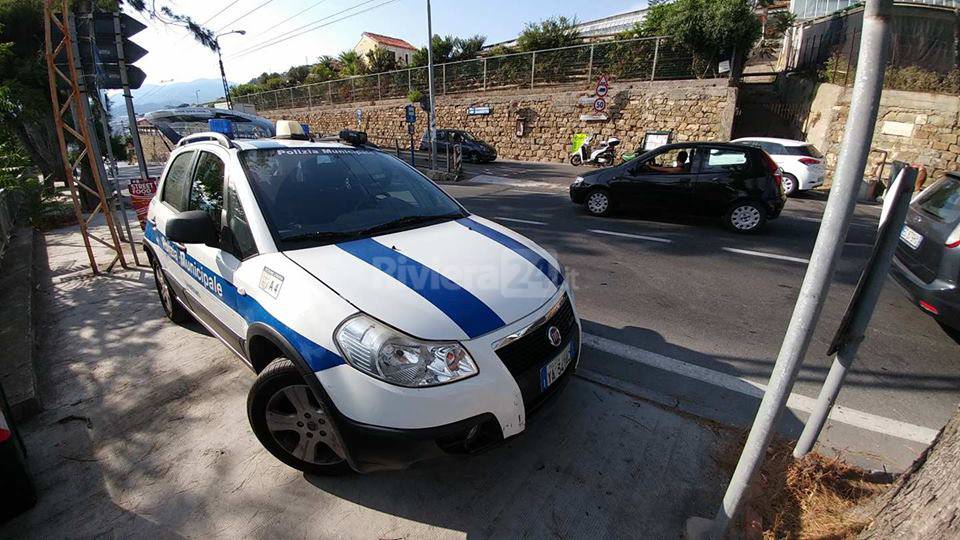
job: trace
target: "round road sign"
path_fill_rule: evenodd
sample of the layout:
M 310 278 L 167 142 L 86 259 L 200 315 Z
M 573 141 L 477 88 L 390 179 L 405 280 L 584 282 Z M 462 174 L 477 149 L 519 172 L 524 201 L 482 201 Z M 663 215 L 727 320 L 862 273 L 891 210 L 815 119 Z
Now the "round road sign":
M 597 98 L 594 102 L 593 107 L 595 111 L 600 112 L 604 110 L 606 106 L 606 101 L 602 98 Z
M 608 86 L 604 84 L 599 84 L 596 88 L 596 95 L 600 97 L 605 97 L 608 93 Z

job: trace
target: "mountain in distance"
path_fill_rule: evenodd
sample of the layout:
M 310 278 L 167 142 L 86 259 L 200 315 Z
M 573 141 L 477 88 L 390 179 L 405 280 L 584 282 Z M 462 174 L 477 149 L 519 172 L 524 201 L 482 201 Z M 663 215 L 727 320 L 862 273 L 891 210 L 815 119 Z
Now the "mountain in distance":
M 209 78 L 185 82 L 175 82 L 160 84 L 145 84 L 140 88 L 132 91 L 134 108 L 138 116 L 157 110 L 172 108 L 184 103 L 195 105 L 197 101 L 197 93 L 199 89 L 199 102 L 204 103 L 223 100 L 222 80 L 218 78 Z M 111 114 L 115 122 L 121 118 L 126 120 L 126 110 L 122 94 L 119 90 L 109 92 Z

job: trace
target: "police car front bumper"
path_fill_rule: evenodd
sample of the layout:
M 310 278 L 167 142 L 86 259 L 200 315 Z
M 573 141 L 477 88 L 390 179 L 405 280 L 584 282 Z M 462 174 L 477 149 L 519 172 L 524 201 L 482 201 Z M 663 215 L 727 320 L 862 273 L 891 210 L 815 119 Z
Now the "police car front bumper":
M 581 329 L 566 287 L 562 287 L 558 295 L 535 312 L 517 322 L 490 334 L 463 343 L 479 366 L 478 375 L 462 381 L 430 388 L 406 388 L 395 386 L 362 374 L 348 364 L 317 372 L 327 394 L 349 462 L 359 472 L 405 468 L 415 463 L 447 455 L 474 454 L 488 449 L 524 430 L 529 416 L 559 394 L 575 371 L 580 355 Z M 515 337 L 519 334 L 537 337 L 561 317 L 566 317 L 567 326 L 562 342 L 551 352 L 527 346 Z M 543 368 L 562 354 L 569 354 L 569 360 L 563 372 L 545 388 L 541 380 Z M 521 357 L 522 365 L 518 366 L 510 359 L 503 360 L 498 354 L 507 348 L 501 344 L 507 341 L 514 343 L 514 357 Z

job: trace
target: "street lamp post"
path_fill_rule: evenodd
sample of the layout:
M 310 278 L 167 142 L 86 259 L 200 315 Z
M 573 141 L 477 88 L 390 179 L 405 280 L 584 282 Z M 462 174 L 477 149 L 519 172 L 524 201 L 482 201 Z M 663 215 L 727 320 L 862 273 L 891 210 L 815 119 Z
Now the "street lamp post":
M 436 118 L 434 94 L 434 81 L 433 66 L 432 43 L 432 35 L 431 12 L 430 0 L 427 0 L 426 4 L 427 10 L 428 40 L 428 60 L 429 110 L 428 114 L 429 124 L 428 128 L 429 132 L 431 160 L 431 169 L 436 170 Z
M 214 43 L 218 56 L 219 66 L 224 92 L 224 96 L 228 109 L 232 111 L 232 101 L 230 95 L 228 82 L 225 73 L 224 65 L 222 59 L 221 48 L 219 44 L 219 38 L 227 35 L 234 34 L 245 35 L 245 30 L 232 30 L 230 31 L 218 34 L 214 38 Z

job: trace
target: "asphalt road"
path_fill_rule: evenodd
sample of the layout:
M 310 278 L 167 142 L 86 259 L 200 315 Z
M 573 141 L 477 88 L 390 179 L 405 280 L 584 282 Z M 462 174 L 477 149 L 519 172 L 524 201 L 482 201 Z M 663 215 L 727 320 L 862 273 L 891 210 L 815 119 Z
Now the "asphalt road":
M 509 162 L 467 166 L 468 182 L 444 187 L 470 210 L 521 232 L 556 254 L 573 285 L 590 346 L 583 361 L 588 374 L 596 374 L 610 384 L 678 408 L 726 422 L 748 426 L 759 402 L 757 386 L 767 383 L 798 294 L 825 204 L 823 195 L 789 200 L 784 213 L 760 236 L 743 236 L 723 230 L 714 220 L 670 215 L 625 215 L 597 219 L 571 203 L 563 190 L 578 170 L 563 164 L 523 164 Z M 841 421 L 828 424 L 825 442 L 861 464 L 898 469 L 907 466 L 924 444 L 952 415 L 960 398 L 960 345 L 931 319 L 910 304 L 891 279 L 885 288 L 856 364 L 839 399 Z M 796 437 L 832 360 L 825 354 L 872 246 L 879 212 L 877 206 L 859 205 L 817 330 L 795 386 L 790 411 L 781 421 L 781 433 Z

